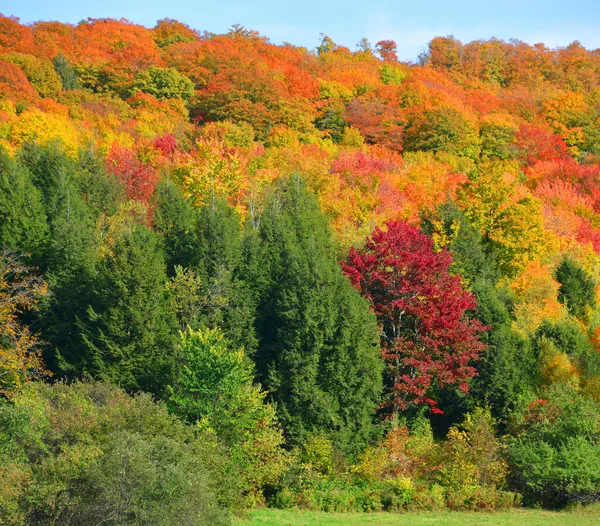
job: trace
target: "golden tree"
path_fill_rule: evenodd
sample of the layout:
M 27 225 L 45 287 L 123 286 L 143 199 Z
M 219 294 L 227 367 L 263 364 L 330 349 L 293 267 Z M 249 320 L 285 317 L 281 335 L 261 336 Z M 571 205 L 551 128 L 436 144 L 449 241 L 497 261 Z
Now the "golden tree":
M 14 393 L 20 389 L 24 383 L 34 378 L 47 374 L 40 353 L 40 340 L 21 319 L 20 315 L 27 311 L 37 311 L 39 299 L 48 295 L 48 287 L 46 281 L 31 273 L 31 269 L 24 266 L 18 254 L 14 251 L 4 250 L 0 256 L 0 393 L 7 395 Z

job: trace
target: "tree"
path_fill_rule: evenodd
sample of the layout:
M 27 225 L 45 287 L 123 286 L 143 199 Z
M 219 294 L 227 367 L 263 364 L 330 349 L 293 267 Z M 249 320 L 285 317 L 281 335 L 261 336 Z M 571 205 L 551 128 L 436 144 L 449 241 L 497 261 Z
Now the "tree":
M 42 376 L 45 372 L 39 349 L 41 342 L 20 319 L 20 315 L 24 312 L 37 309 L 39 300 L 48 294 L 47 284 L 40 278 L 32 274 L 30 269 L 24 266 L 16 253 L 5 250 L 0 256 L 0 394 L 7 395 L 15 394 L 28 380 Z
M 61 53 L 53 58 L 52 62 L 55 70 L 61 80 L 63 90 L 73 90 L 80 89 L 80 87 L 77 74 L 75 70 L 63 54 Z
M 478 338 L 486 329 L 480 321 L 466 318 L 466 312 L 476 307 L 474 295 L 462 289 L 460 277 L 449 274 L 452 258 L 448 251 L 434 252 L 432 240 L 415 227 L 403 222 L 389 221 L 385 232 L 377 227 L 362 250 L 351 249 L 343 268 L 355 287 L 369 300 L 381 326 L 382 356 L 387 363 L 391 389 L 390 398 L 387 402 L 394 417 L 401 411 L 418 404 L 428 404 L 434 412 L 439 412 L 436 401 L 430 398 L 431 388 L 434 383 L 441 387 L 456 385 L 463 391 L 468 391 L 468 382 L 477 372 L 471 364 L 486 347 Z
M 175 98 L 189 99 L 194 93 L 194 85 L 190 79 L 183 75 L 176 68 L 162 68 L 151 66 L 150 68 L 140 71 L 135 77 L 131 90 L 133 95 L 139 91 L 150 94 L 159 100 Z
M 253 381 L 253 366 L 242 349 L 231 348 L 220 329 L 193 330 L 189 328 L 181 334 L 179 346 L 180 356 L 180 367 L 171 391 L 169 402 L 175 413 L 202 428 L 213 430 L 229 449 L 241 471 L 248 491 L 257 494 L 265 485 L 275 483 L 284 471 L 287 458 L 280 447 L 283 442 L 283 435 L 277 421 L 274 408 L 265 401 L 266 394 Z
M 335 251 L 329 226 L 314 197 L 308 193 L 300 179 L 294 178 L 283 182 L 265 204 L 254 230 L 249 233 L 245 277 L 256 297 L 256 316 L 255 327 L 258 343 L 256 352 L 252 355 L 257 367 L 258 378 L 269 391 L 271 399 L 276 402 L 279 418 L 289 438 L 297 443 L 316 431 L 329 435 L 342 452 L 355 452 L 365 445 L 373 431 L 373 420 L 381 392 L 381 365 L 377 350 L 377 330 L 374 317 L 369 311 L 368 305 L 352 287 L 341 271 Z
M 558 293 L 558 299 L 561 303 L 565 304 L 571 313 L 578 318 L 584 318 L 588 309 L 594 308 L 596 304 L 595 291 L 595 284 L 591 276 L 583 269 L 567 257 L 561 262 L 556 271 L 556 278 L 560 285 Z
M 510 431 L 512 436 L 508 440 L 508 455 L 513 468 L 513 483 L 524 496 L 525 503 L 530 505 L 536 503 L 547 506 L 560 507 L 572 502 L 592 502 L 600 500 L 600 466 L 597 459 L 600 452 L 600 413 L 598 404 L 593 400 L 577 392 L 574 387 L 567 384 L 557 384 L 544 389 L 538 397 L 530 396 L 521 400 L 518 408 L 513 414 Z
M 44 244 L 47 240 L 48 230 L 41 194 L 33 184 L 31 175 L 27 169 L 21 164 L 12 159 L 4 149 L 0 147 L 0 248 L 4 247 L 30 252 L 35 260 L 39 256 Z
M 93 296 L 84 318 L 78 322 L 83 342 L 77 354 L 65 357 L 78 373 L 88 373 L 94 377 L 113 382 L 131 391 L 144 390 L 157 394 L 163 392 L 170 379 L 174 363 L 173 350 L 174 322 L 169 307 L 165 286 L 166 278 L 164 260 L 159 248 L 156 234 L 144 226 L 138 225 L 129 228 L 123 227 L 117 233 L 111 247 L 105 247 L 105 254 L 97 264 L 97 274 L 92 285 Z
M 417 151 L 421 150 L 434 152 L 443 151 L 476 160 L 480 152 L 480 141 L 476 121 L 466 113 L 450 106 L 442 106 L 437 108 L 425 110 L 422 115 L 418 115 L 412 119 L 406 129 L 406 136 L 404 142 L 404 148 L 408 151 Z
M 385 61 L 397 61 L 397 45 L 395 41 L 391 40 L 382 40 L 376 43 L 375 49 L 378 55 Z

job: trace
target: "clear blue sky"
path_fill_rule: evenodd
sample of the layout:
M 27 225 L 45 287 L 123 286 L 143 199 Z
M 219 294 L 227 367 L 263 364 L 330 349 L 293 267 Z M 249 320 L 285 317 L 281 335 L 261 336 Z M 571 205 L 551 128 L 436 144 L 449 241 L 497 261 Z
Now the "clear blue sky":
M 493 37 L 505 39 L 516 38 L 529 43 L 543 42 L 551 47 L 564 46 L 577 39 L 588 48 L 600 48 L 600 0 L 545 0 L 431 0 L 427 1 L 383 0 L 374 1 L 306 0 L 299 2 L 287 0 L 93 0 L 0 0 L 0 13 L 19 17 L 23 23 L 48 20 L 76 23 L 85 18 L 125 18 L 151 28 L 157 20 L 165 17 L 177 19 L 199 30 L 221 33 L 237 23 L 266 35 L 275 43 L 288 42 L 313 49 L 318 44 L 320 32 L 329 35 L 335 42 L 353 48 L 362 37 L 366 37 L 373 43 L 383 39 L 396 39 L 401 60 L 414 60 L 433 36 L 451 34 L 465 42 Z

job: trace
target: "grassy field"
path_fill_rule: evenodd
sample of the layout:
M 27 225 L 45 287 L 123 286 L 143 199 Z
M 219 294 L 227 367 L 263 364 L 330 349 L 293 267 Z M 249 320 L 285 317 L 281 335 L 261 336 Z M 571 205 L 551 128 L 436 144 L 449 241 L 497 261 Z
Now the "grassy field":
M 490 513 L 449 512 L 393 514 L 383 513 L 370 513 L 366 514 L 352 513 L 335 513 L 309 512 L 298 510 L 288 510 L 284 511 L 271 509 L 249 511 L 247 518 L 238 520 L 235 526 L 373 526 L 377 525 L 388 526 L 492 526 L 583 526 L 600 525 L 600 512 L 597 507 L 594 511 L 568 512 L 553 512 L 537 510 L 514 510 L 506 512 Z

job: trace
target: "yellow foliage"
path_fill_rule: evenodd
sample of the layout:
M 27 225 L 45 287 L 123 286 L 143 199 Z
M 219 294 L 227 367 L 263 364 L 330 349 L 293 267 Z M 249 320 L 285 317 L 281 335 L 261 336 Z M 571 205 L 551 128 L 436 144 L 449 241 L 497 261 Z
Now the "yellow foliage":
M 580 374 L 576 367 L 572 363 L 567 354 L 559 350 L 552 341 L 542 336 L 540 343 L 540 355 L 539 362 L 540 372 L 543 382 L 548 385 L 559 383 L 569 384 L 576 388 L 579 388 L 580 382 Z
M 494 427 L 495 423 L 488 410 L 477 408 L 473 412 L 468 414 L 460 427 L 452 427 L 443 446 L 444 459 L 441 476 L 446 485 L 456 488 L 463 486 L 488 486 L 496 488 L 500 488 L 504 483 L 508 474 L 508 466 L 502 455 L 503 446 L 496 437 Z
M 46 374 L 44 366 L 38 348 L 41 342 L 19 319 L 19 315 L 26 311 L 37 310 L 40 298 L 48 295 L 48 287 L 46 282 L 30 273 L 30 269 L 21 264 L 18 257 L 13 253 L 6 251 L 0 255 L 0 393 L 7 395 L 15 394 L 28 381 Z
M 186 160 L 173 171 L 181 185 L 184 196 L 191 200 L 195 205 L 199 206 L 205 203 L 213 197 L 223 197 L 238 207 L 242 207 L 243 197 L 247 189 L 248 181 L 245 170 L 245 161 L 234 148 L 229 148 L 222 142 L 216 139 L 203 139 L 198 141 L 196 150 Z
M 537 260 L 526 264 L 522 273 L 510 283 L 510 288 L 515 292 L 516 298 L 514 309 L 515 320 L 514 325 L 517 330 L 526 336 L 534 333 L 544 320 L 555 321 L 566 315 L 565 307 L 557 300 L 559 284 L 554 278 L 551 269 L 546 265 Z
M 66 117 L 43 112 L 36 108 L 30 108 L 23 112 L 19 117 L 12 125 L 10 135 L 12 143 L 17 147 L 28 141 L 35 141 L 42 144 L 45 144 L 55 139 L 61 139 L 67 153 L 73 155 L 78 151 L 79 143 L 79 134 L 72 122 Z

